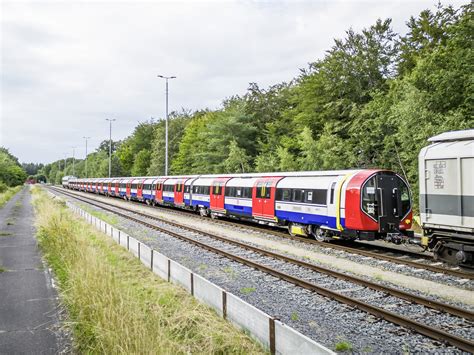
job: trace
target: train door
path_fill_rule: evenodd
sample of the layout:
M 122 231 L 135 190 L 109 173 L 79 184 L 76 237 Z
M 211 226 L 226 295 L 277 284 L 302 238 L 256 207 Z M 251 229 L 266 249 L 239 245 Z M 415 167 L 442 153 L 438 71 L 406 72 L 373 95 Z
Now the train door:
M 179 180 L 175 183 L 174 188 L 174 204 L 180 206 L 184 205 L 184 192 L 185 186 L 184 188 L 185 180 Z
M 159 202 L 159 203 L 163 203 L 163 188 L 164 184 L 163 184 L 165 180 L 159 180 L 154 183 L 156 184 L 155 191 L 155 200 Z
M 398 197 L 399 191 L 398 177 L 396 175 L 380 174 L 375 175 L 376 181 L 376 202 L 378 199 L 378 215 L 379 231 L 384 233 L 396 231 L 399 227 L 400 219 L 404 216 L 399 216 L 399 212 L 402 208 L 398 205 L 397 201 L 401 199 Z
M 140 181 L 138 181 L 137 186 L 137 198 L 141 200 L 143 199 L 143 184 L 144 180 Z
M 119 193 L 119 182 L 115 182 L 115 195 L 117 195 L 118 197 Z
M 225 211 L 224 205 L 225 203 L 225 183 L 231 178 L 218 178 L 213 181 L 210 188 L 210 209 L 216 211 Z
M 255 183 L 253 188 L 252 197 L 252 213 L 255 218 L 269 218 L 273 219 L 275 216 L 275 204 L 276 186 L 277 182 L 282 178 L 280 177 L 271 177 L 267 178 L 258 179 Z

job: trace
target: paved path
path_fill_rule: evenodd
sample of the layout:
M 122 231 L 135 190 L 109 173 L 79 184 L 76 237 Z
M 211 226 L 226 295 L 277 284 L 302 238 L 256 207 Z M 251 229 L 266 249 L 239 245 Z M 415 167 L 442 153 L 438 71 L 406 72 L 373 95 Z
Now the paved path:
M 57 293 L 53 287 L 51 278 L 47 270 L 43 266 L 35 237 L 34 218 L 31 196 L 26 186 L 0 210 L 0 268 L 5 269 L 0 274 L 0 354 L 55 354 L 61 351 L 61 339 L 59 325 Z

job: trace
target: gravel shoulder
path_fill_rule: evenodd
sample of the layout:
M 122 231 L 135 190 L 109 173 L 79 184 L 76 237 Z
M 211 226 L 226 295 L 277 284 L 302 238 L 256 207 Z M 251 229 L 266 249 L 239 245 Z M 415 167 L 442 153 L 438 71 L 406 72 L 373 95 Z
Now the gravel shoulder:
M 474 293 L 469 287 L 472 283 L 465 280 L 455 280 L 448 284 L 440 281 L 446 279 L 445 275 L 436 274 L 428 271 L 423 271 L 417 276 L 408 275 L 402 272 L 401 268 L 396 265 L 388 271 L 384 262 L 363 260 L 368 258 L 355 256 L 355 261 L 349 259 L 347 253 L 329 250 L 325 250 L 302 243 L 266 235 L 248 230 L 242 230 L 220 224 L 219 225 L 189 216 L 188 219 L 169 212 L 164 208 L 151 208 L 137 204 L 129 203 L 118 199 L 99 196 L 93 198 L 111 203 L 119 207 L 125 204 L 129 208 L 175 222 L 222 236 L 250 243 L 260 247 L 264 247 L 278 252 L 305 259 L 340 271 L 347 272 L 374 280 L 381 281 L 410 290 L 414 290 L 427 296 L 432 296 L 458 304 L 463 304 L 474 308 Z M 411 273 L 415 275 L 420 271 L 411 269 Z M 84 196 L 90 197 L 89 193 Z M 459 287 L 454 284 L 459 283 Z
M 143 242 L 234 294 L 267 313 L 274 316 L 302 333 L 332 349 L 337 349 L 339 344 L 346 342 L 350 344 L 352 352 L 359 353 L 369 352 L 374 353 L 388 353 L 419 352 L 423 353 L 440 352 L 460 353 L 457 349 L 449 347 L 410 331 L 357 310 L 298 287 L 253 269 L 217 256 L 200 248 L 178 240 L 164 233 L 154 231 L 130 221 L 119 217 L 116 226 Z M 205 229 L 197 224 L 206 222 L 191 217 L 188 222 L 194 227 Z M 397 307 L 397 300 L 386 299 L 382 297 L 379 301 Z M 235 230 L 228 231 L 218 226 L 224 236 L 229 237 Z M 371 292 L 361 296 L 376 298 L 381 296 Z M 415 307 L 409 312 L 423 313 Z M 88 208 L 107 213 L 90 205 Z M 141 206 L 133 205 L 149 212 L 150 210 Z M 167 215 L 169 220 L 180 217 Z M 439 326 L 443 327 L 444 321 L 441 317 Z M 114 204 L 121 205 L 121 201 L 114 200 Z M 355 292 L 363 293 L 366 291 L 356 289 Z M 273 241 L 261 238 L 269 244 Z M 253 240 L 256 236 L 248 235 Z

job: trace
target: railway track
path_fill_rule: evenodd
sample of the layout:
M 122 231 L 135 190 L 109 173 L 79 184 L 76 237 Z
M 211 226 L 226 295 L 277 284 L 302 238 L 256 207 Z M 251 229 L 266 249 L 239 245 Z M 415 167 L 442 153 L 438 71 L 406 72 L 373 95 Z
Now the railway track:
M 453 329 L 460 328 L 460 324 L 472 328 L 474 320 L 473 312 L 419 296 L 403 291 L 332 270 L 283 255 L 249 245 L 241 242 L 216 235 L 140 212 L 115 206 L 105 202 L 93 202 L 89 199 L 79 197 L 75 194 L 58 189 L 54 190 L 65 195 L 120 216 L 145 226 L 198 246 L 219 255 L 261 271 L 298 286 L 356 308 L 393 323 L 412 330 L 431 338 L 447 343 L 465 351 L 474 352 L 474 344 L 471 330 L 469 339 L 429 325 L 401 314 L 390 311 L 377 304 L 381 299 L 385 300 L 389 297 L 404 300 L 396 306 L 399 311 L 404 306 L 410 307 L 413 303 L 424 307 L 425 320 L 436 316 L 437 312 L 442 312 L 450 315 Z M 377 301 L 371 303 L 344 293 L 357 294 L 358 289 L 354 285 L 372 290 L 380 295 L 376 297 Z M 297 274 L 301 274 L 302 269 L 305 276 L 294 275 L 296 269 L 300 270 Z M 336 285 L 336 289 L 326 286 L 329 284 Z M 345 284 L 341 285 L 341 279 Z
M 367 250 L 371 246 L 364 243 L 354 243 L 350 246 L 341 244 L 316 241 L 305 237 L 293 236 L 285 232 L 276 230 L 266 226 L 227 219 L 212 219 L 207 217 L 203 217 L 189 211 L 172 209 L 167 209 L 166 212 L 179 216 L 185 216 L 224 226 L 230 226 L 240 230 L 250 230 L 261 234 L 265 234 L 287 240 L 289 239 L 299 242 L 349 253 L 418 269 L 447 275 L 469 280 L 474 280 L 474 272 L 460 269 L 459 267 L 451 267 L 440 262 L 435 262 L 432 257 L 427 255 L 410 251 L 402 251 L 398 249 L 376 245 L 375 249 Z M 137 202 L 143 207 L 154 208 L 141 203 Z

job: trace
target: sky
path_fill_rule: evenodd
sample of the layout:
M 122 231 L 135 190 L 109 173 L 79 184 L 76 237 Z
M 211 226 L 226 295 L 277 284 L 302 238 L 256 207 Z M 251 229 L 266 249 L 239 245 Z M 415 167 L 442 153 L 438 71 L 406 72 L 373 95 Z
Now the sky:
M 129 136 L 138 122 L 165 118 L 165 82 L 156 75 L 177 76 L 169 82 L 169 110 L 217 109 L 226 97 L 245 94 L 250 82 L 254 82 L 263 88 L 292 79 L 311 62 L 321 59 L 333 43 L 334 38 L 342 38 L 349 27 L 358 31 L 375 23 L 378 18 L 391 18 L 394 31 L 402 34 L 407 31 L 406 21 L 426 8 L 435 9 L 436 0 L 306 1 L 162 1 L 0 1 L 0 146 L 6 147 L 22 162 L 50 162 L 72 155 L 74 149 L 76 159 L 85 156 L 85 136 L 90 136 L 89 153 L 110 135 L 107 118 L 115 118 L 112 129 L 112 139 L 117 140 Z M 441 1 L 459 7 L 467 1 Z

